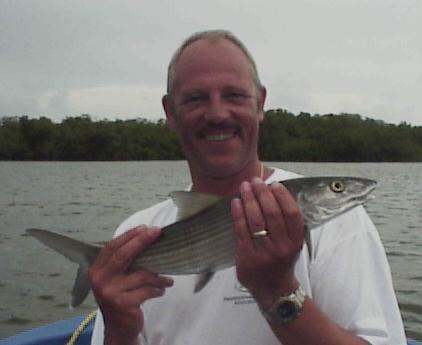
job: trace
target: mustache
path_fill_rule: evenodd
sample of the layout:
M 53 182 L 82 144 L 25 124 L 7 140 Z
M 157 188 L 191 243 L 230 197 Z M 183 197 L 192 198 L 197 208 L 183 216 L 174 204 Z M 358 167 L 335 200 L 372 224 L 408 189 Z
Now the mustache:
M 210 131 L 224 131 L 231 130 L 237 132 L 235 133 L 240 133 L 241 131 L 241 126 L 237 123 L 233 121 L 225 121 L 217 123 L 210 122 L 206 121 L 198 130 L 199 133 L 206 133 Z

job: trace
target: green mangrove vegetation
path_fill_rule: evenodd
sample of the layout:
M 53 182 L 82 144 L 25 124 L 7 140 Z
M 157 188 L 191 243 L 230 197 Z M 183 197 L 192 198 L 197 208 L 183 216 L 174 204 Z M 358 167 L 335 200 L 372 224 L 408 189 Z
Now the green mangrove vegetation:
M 14 117 L 4 117 L 0 119 L 0 160 L 146 160 L 179 160 L 184 158 L 176 133 L 168 128 L 165 120 L 152 121 L 144 119 L 122 120 L 107 120 L 95 121 L 87 114 L 75 117 L 68 117 L 58 124 L 45 117 L 31 119 L 26 116 Z M 262 159 L 268 161 L 350 162 L 413 161 L 422 161 L 422 127 L 402 123 L 398 125 L 388 124 L 355 114 L 340 114 L 312 115 L 308 113 L 301 113 L 297 115 L 282 109 L 268 110 L 261 126 L 259 149 Z

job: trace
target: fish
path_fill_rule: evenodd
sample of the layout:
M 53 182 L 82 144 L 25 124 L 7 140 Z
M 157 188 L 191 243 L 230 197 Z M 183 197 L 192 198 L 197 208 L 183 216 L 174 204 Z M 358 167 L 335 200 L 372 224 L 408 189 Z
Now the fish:
M 216 271 L 233 266 L 235 261 L 236 242 L 234 236 L 230 205 L 232 197 L 186 191 L 176 191 L 169 194 L 178 209 L 175 222 L 162 228 L 160 237 L 135 258 L 130 268 L 132 270 L 146 270 L 163 275 L 184 275 L 197 274 L 198 278 L 193 291 L 198 292 L 204 288 Z M 305 241 L 310 259 L 312 256 L 310 232 L 315 228 L 357 206 L 366 203 L 377 182 L 368 178 L 335 176 L 333 177 L 303 177 L 281 181 L 297 201 L 305 226 Z M 88 277 L 88 270 L 102 249 L 101 245 L 88 244 L 60 234 L 42 229 L 33 228 L 25 230 L 27 233 L 79 265 L 72 293 L 71 306 L 75 307 L 82 303 L 90 291 L 90 285 Z

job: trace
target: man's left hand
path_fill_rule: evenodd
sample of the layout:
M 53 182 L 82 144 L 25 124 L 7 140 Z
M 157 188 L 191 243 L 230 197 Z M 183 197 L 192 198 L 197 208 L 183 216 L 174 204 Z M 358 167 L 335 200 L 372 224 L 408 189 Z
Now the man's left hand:
M 299 286 L 294 273 L 294 265 L 303 245 L 304 235 L 304 226 L 298 205 L 287 189 L 281 184 L 276 182 L 269 185 L 265 184 L 261 178 L 254 178 L 251 183 L 243 182 L 240 188 L 240 199 L 232 200 L 232 214 L 237 245 L 236 265 L 237 269 L 237 276 L 240 283 L 247 288 L 262 307 L 268 307 L 276 296 L 292 293 Z M 253 234 L 263 230 L 268 230 L 267 236 L 254 237 Z

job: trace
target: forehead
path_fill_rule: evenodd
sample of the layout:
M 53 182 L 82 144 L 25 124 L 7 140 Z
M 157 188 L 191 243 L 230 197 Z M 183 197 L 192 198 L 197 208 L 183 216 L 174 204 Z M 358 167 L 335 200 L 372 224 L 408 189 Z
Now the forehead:
M 201 39 L 190 44 L 182 53 L 175 65 L 174 72 L 174 87 L 182 85 L 194 83 L 199 80 L 204 81 L 204 79 L 210 81 L 216 77 L 224 77 L 229 80 L 244 82 L 253 82 L 253 68 L 251 63 L 241 49 L 232 42 L 226 39 L 210 40 Z

